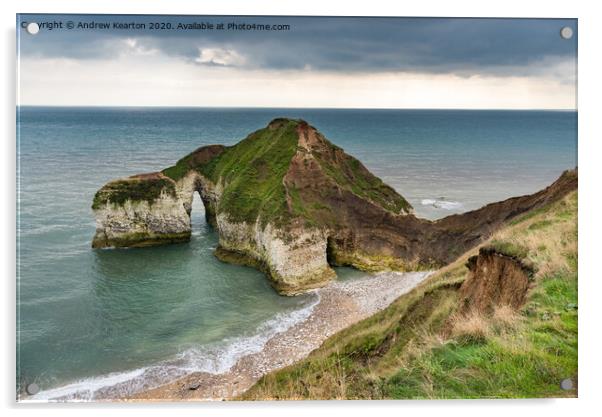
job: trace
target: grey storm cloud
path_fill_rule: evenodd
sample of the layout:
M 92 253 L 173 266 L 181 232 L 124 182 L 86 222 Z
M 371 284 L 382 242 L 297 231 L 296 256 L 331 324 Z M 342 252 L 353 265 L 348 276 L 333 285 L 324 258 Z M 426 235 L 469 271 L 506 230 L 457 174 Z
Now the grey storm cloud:
M 290 30 L 283 31 L 199 30 L 123 30 L 65 29 L 43 30 L 33 37 L 20 28 L 20 52 L 22 56 L 63 57 L 78 59 L 111 58 L 120 53 L 115 44 L 128 38 L 136 38 L 138 45 L 202 65 L 224 65 L 211 59 L 199 60 L 200 51 L 208 48 L 242 56 L 245 60 L 232 65 L 250 69 L 273 70 L 290 70 L 309 69 L 316 71 L 355 72 L 403 71 L 408 72 L 453 73 L 465 76 L 478 74 L 515 75 L 533 75 L 546 70 L 550 63 L 575 62 L 577 43 L 577 21 L 573 19 L 494 19 L 313 17 L 158 16 L 62 15 L 20 15 L 21 21 L 52 22 L 144 22 L 148 25 L 152 22 L 177 23 L 238 23 L 278 25 L 290 25 Z M 562 39 L 559 34 L 563 26 L 570 26 L 576 35 L 570 40 Z

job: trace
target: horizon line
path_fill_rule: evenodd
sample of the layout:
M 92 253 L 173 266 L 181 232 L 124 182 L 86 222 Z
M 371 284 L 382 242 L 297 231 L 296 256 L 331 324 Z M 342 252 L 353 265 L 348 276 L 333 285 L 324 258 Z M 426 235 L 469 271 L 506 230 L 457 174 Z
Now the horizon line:
M 39 107 L 62 108 L 151 108 L 210 109 L 284 109 L 307 110 L 455 110 L 459 111 L 470 110 L 497 111 L 569 111 L 577 112 L 578 108 L 495 108 L 457 107 L 441 108 L 435 107 L 290 107 L 252 106 L 212 106 L 172 105 L 75 105 L 29 104 L 17 104 L 15 108 L 24 107 Z

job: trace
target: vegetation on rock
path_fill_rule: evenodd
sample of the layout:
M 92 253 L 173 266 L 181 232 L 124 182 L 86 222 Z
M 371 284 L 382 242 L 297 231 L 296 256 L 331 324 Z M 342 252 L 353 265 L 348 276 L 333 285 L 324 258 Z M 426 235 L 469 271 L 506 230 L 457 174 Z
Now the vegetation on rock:
M 121 206 L 128 201 L 145 201 L 151 204 L 164 193 L 175 196 L 175 186 L 174 182 L 167 178 L 157 175 L 143 177 L 137 176 L 110 182 L 100 189 L 94 196 L 92 207 L 94 209 L 98 209 L 104 206 L 108 203 Z
M 192 170 L 198 170 L 203 166 L 226 150 L 227 147 L 220 145 L 210 145 L 199 148 L 177 161 L 176 165 L 163 170 L 162 173 L 175 181 L 179 181 L 181 179 Z
M 224 147 L 212 158 L 197 158 L 198 154 L 208 147 L 202 148 L 181 159 L 173 166 L 161 172 L 176 181 L 183 177 L 191 170 L 195 170 L 216 184 L 223 184 L 223 192 L 218 211 L 227 213 L 232 221 L 253 223 L 259 219 L 263 225 L 270 223 L 283 225 L 295 218 L 301 218 L 306 225 L 316 227 L 333 224 L 336 217 L 333 213 L 334 208 L 321 198 L 313 198 L 302 193 L 295 185 L 283 180 L 291 168 L 291 161 L 296 154 L 306 154 L 308 158 L 315 158 L 322 170 L 321 175 L 331 178 L 334 184 L 395 213 L 412 210 L 410 204 L 394 190 L 369 172 L 357 159 L 345 154 L 343 150 L 319 135 L 319 144 L 310 150 L 300 146 L 299 129 L 307 125 L 305 121 L 281 118 L 273 120 L 266 128 L 256 131 L 234 146 Z M 326 193 L 335 192 L 333 188 L 321 190 Z
M 227 213 L 232 221 L 253 223 L 260 218 L 263 224 L 270 222 L 282 223 L 285 219 L 291 217 L 286 207 L 286 191 L 282 179 L 288 170 L 290 161 L 297 149 L 296 121 L 290 120 L 282 128 L 276 129 L 265 128 L 253 133 L 233 147 L 228 148 L 218 157 L 212 160 L 207 164 L 198 167 L 199 171 L 208 178 L 215 182 L 224 184 L 224 190 L 219 204 L 218 211 Z

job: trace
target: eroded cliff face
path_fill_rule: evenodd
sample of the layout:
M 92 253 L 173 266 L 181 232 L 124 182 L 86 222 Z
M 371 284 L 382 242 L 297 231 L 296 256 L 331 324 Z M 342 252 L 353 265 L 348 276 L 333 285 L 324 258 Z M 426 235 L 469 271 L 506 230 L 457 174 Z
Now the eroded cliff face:
M 475 310 L 480 312 L 489 313 L 497 306 L 507 306 L 517 310 L 524 302 L 531 278 L 534 273 L 533 268 L 517 257 L 492 248 L 481 248 L 478 255 L 471 257 L 466 265 L 469 269 L 469 275 L 460 288 L 460 313 L 467 313 Z
M 481 209 L 433 222 L 415 217 L 410 204 L 394 190 L 369 172 L 359 161 L 328 141 L 322 134 L 304 121 L 276 118 L 265 128 L 254 132 L 236 145 L 229 147 L 214 145 L 200 148 L 180 160 L 177 164 L 158 173 L 146 174 L 110 182 L 97 192 L 93 206 L 97 224 L 93 247 L 134 247 L 186 241 L 190 238 L 190 215 L 193 193 L 198 192 L 203 200 L 208 221 L 219 233 L 219 245 L 215 255 L 224 261 L 249 265 L 264 271 L 279 293 L 291 295 L 321 286 L 336 276 L 330 265 L 347 265 L 368 271 L 411 270 L 441 266 L 453 260 L 470 248 L 480 243 L 505 222 L 527 211 L 562 197 L 577 186 L 577 171 L 566 172 L 556 183 L 538 193 L 489 205 Z
M 230 221 L 227 215 L 221 214 L 217 216 L 217 229 L 219 233 L 219 246 L 215 256 L 226 262 L 237 263 L 255 267 L 266 273 L 271 280 L 272 284 L 280 293 L 292 295 L 322 286 L 336 276 L 334 272 L 328 263 L 326 247 L 327 241 L 324 231 L 316 228 L 296 227 L 290 225 L 286 228 L 279 228 L 269 224 L 264 227 L 258 222 L 251 224 Z

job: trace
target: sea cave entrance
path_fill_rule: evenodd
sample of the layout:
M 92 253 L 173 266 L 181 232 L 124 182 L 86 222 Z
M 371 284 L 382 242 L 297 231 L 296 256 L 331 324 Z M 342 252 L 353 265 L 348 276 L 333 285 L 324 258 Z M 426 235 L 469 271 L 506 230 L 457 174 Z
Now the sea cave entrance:
M 334 239 L 330 235 L 327 239 L 326 252 L 326 259 L 328 264 L 332 267 L 338 266 L 335 260 L 335 256 Z

